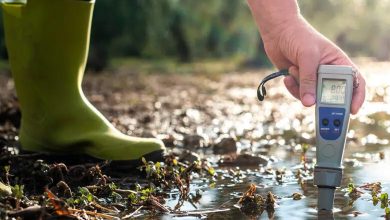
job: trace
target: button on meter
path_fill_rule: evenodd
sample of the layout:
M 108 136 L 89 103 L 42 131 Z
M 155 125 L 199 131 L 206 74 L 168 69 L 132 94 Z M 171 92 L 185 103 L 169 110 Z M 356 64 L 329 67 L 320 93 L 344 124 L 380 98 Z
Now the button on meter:
M 335 119 L 333 122 L 333 124 L 335 127 L 339 127 L 341 125 L 341 121 L 339 119 Z

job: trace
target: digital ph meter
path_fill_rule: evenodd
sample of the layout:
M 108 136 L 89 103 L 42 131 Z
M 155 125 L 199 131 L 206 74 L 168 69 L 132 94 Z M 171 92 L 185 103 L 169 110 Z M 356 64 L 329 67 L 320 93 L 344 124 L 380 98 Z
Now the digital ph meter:
M 314 183 L 318 188 L 318 210 L 332 210 L 333 206 L 335 188 L 340 186 L 342 177 L 342 168 L 341 164 L 343 156 L 346 140 L 346 136 L 349 124 L 350 109 L 352 98 L 353 89 L 357 86 L 356 77 L 356 72 L 353 67 L 349 66 L 335 65 L 320 65 L 318 69 L 317 78 L 316 121 L 316 156 L 317 162 L 314 171 Z M 286 69 L 272 74 L 264 78 L 257 89 L 258 100 L 263 101 L 266 95 L 266 91 L 264 85 L 267 81 L 282 75 L 288 75 Z
M 342 168 L 341 164 L 343 156 L 346 140 L 346 136 L 349 124 L 350 109 L 356 72 L 351 66 L 327 65 L 320 65 L 318 69 L 316 115 L 316 154 L 317 162 L 314 171 L 314 183 L 318 188 L 318 210 L 332 210 L 333 206 L 335 188 L 340 186 L 342 177 Z

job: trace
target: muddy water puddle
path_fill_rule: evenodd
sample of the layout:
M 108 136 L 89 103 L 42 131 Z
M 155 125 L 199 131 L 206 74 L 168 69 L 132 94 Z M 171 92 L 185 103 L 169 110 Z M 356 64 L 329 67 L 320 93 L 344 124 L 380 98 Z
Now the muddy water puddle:
M 249 136 L 256 141 L 251 140 L 250 152 L 257 152 L 275 159 L 266 166 L 234 166 L 216 168 L 218 177 L 214 183 L 206 180 L 193 183 L 191 193 L 195 195 L 200 193 L 201 197 L 192 201 L 184 201 L 179 208 L 178 193 L 171 193 L 166 205 L 185 212 L 181 215 L 148 216 L 152 218 L 171 219 L 325 219 L 383 219 L 385 212 L 379 205 L 374 207 L 370 191 L 365 191 L 356 201 L 348 196 L 347 189 L 349 182 L 359 186 L 369 183 L 381 182 L 383 192 L 390 192 L 390 152 L 389 143 L 390 107 L 388 103 L 390 95 L 390 81 L 382 79 L 383 69 L 387 68 L 390 64 L 379 64 L 374 66 L 366 65 L 362 70 L 367 77 L 368 87 L 368 101 L 358 115 L 352 117 L 347 147 L 344 157 L 344 174 L 341 188 L 336 191 L 335 202 L 335 207 L 333 215 L 318 215 L 316 207 L 317 201 L 317 190 L 313 185 L 312 175 L 305 176 L 303 181 L 297 178 L 298 169 L 302 169 L 301 157 L 303 144 L 311 145 L 305 157 L 308 163 L 308 169 L 312 168 L 315 156 L 314 133 L 314 109 L 303 109 L 300 104 L 285 95 L 285 90 L 273 84 L 268 92 L 275 95 L 259 107 L 249 103 L 249 114 L 235 114 L 234 102 L 224 122 L 218 125 L 218 129 L 235 127 L 236 136 L 244 129 L 239 150 L 246 151 L 245 130 L 252 130 Z M 265 195 L 270 191 L 277 196 L 277 207 L 273 213 L 265 211 L 260 216 L 245 216 L 236 204 L 251 182 L 257 186 L 257 193 Z M 226 92 L 231 100 L 240 100 L 246 104 L 245 99 L 254 98 L 253 88 L 232 87 Z M 273 172 L 277 170 L 284 170 L 285 172 L 281 180 Z M 300 193 L 304 196 L 299 200 L 295 200 L 291 197 L 293 193 Z M 205 131 L 212 130 L 213 124 L 209 129 L 207 124 L 202 126 Z M 271 173 L 264 172 L 267 168 L 272 169 Z M 145 218 L 145 215 L 139 215 L 139 219 Z M 242 104 L 236 111 L 241 112 Z M 230 115 L 240 115 L 230 119 Z M 203 155 L 212 159 L 213 155 Z M 256 126 L 256 119 L 261 126 Z M 232 127 L 229 123 L 237 125 Z M 218 102 L 214 104 L 218 107 Z M 276 109 L 275 104 L 279 105 Z
M 216 173 L 214 178 L 192 175 L 189 198 L 183 201 L 177 188 L 166 192 L 164 205 L 170 214 L 163 214 L 157 210 L 155 215 L 149 207 L 141 207 L 139 211 L 131 210 L 133 218 L 139 219 L 317 219 L 317 191 L 313 184 L 312 169 L 315 163 L 315 138 L 314 109 L 304 107 L 287 93 L 280 79 L 267 84 L 267 99 L 261 104 L 256 99 L 256 82 L 271 70 L 257 72 L 228 73 L 215 78 L 206 76 L 174 75 L 131 76 L 119 73 L 121 81 L 114 81 L 110 75 L 88 76 L 84 87 L 89 98 L 118 129 L 127 134 L 148 137 L 153 136 L 162 139 L 170 151 L 181 157 L 186 150 L 199 156 L 190 155 L 183 160 L 194 161 L 198 159 L 205 160 L 212 165 Z M 368 183 L 380 182 L 382 187 L 381 192 L 390 192 L 390 77 L 383 77 L 390 68 L 390 63 L 362 63 L 361 67 L 368 84 L 367 102 L 358 115 L 352 117 L 346 151 L 344 157 L 344 174 L 341 188 L 336 191 L 335 208 L 333 216 L 319 216 L 323 219 L 383 219 L 385 212 L 379 204 L 374 207 L 370 190 L 363 190 L 359 198 L 351 199 L 346 189 L 351 182 L 358 187 Z M 248 216 L 241 212 L 237 202 L 252 182 L 257 186 L 256 193 L 264 196 L 271 192 L 276 195 L 276 209 L 272 212 L 266 211 L 256 216 Z M 0 82 L 0 87 L 12 94 L 13 83 L 8 79 L 3 78 Z M 12 128 L 9 135 L 3 131 L 4 140 L 13 139 L 16 143 L 17 128 Z M 228 159 L 230 154 L 243 155 L 255 155 Z M 293 193 L 303 194 L 298 198 L 293 198 Z M 7 93 L 2 92 L 3 96 L 10 97 Z M 301 162 L 304 154 L 306 163 Z
M 317 199 L 317 189 L 313 186 L 312 177 L 308 176 L 302 185 L 296 177 L 296 173 L 300 163 L 299 159 L 291 159 L 300 157 L 299 153 L 290 153 L 290 154 L 271 165 L 275 169 L 286 169 L 286 173 L 283 177 L 281 181 L 277 181 L 274 174 L 264 175 L 264 169 L 255 167 L 227 168 L 216 171 L 222 178 L 213 183 L 206 181 L 195 181 L 192 187 L 192 194 L 195 196 L 197 191 L 202 193 L 199 200 L 183 202 L 180 210 L 186 212 L 181 215 L 154 216 L 153 218 L 170 219 L 201 219 L 205 218 L 210 219 L 318 219 L 318 214 L 316 209 Z M 356 185 L 361 185 L 378 181 L 382 183 L 382 191 L 389 192 L 390 182 L 390 177 L 389 172 L 390 168 L 388 159 L 382 160 L 377 159 L 379 152 L 384 152 L 386 156 L 390 155 L 390 150 L 385 146 L 371 146 L 377 149 L 368 149 L 371 153 L 367 153 L 366 149 L 360 149 L 361 154 L 357 154 L 349 148 L 346 153 L 346 158 L 354 158 L 353 162 L 345 163 L 345 165 L 342 187 L 336 191 L 335 202 L 335 208 L 333 216 L 328 215 L 322 216 L 322 219 L 363 219 L 383 219 L 384 210 L 380 208 L 380 205 L 374 206 L 369 192 L 365 193 L 353 203 L 345 189 L 351 181 Z M 246 190 L 251 182 L 257 185 L 257 193 L 265 195 L 270 191 L 274 193 L 277 197 L 277 206 L 274 213 L 268 213 L 265 210 L 261 215 L 256 217 L 244 215 L 236 204 L 239 199 Z M 179 202 L 178 193 L 171 193 L 166 205 L 170 207 L 175 207 Z M 293 200 L 292 193 L 300 193 L 304 196 L 299 200 Z M 286 151 L 281 146 L 275 151 Z M 235 176 L 231 170 L 241 174 Z M 146 218 L 142 214 L 139 219 Z

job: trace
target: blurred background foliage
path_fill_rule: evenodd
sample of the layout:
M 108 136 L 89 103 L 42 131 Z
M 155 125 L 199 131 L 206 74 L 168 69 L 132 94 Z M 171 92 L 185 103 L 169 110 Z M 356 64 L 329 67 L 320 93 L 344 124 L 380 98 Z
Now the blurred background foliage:
M 165 63 L 190 63 L 211 60 L 233 60 L 239 62 L 241 66 L 250 67 L 259 67 L 271 65 L 265 55 L 262 43 L 245 0 L 135 0 L 97 0 L 96 3 L 92 31 L 91 47 L 88 66 L 92 70 L 99 71 L 116 64 L 129 60 L 138 60 Z M 326 36 L 335 42 L 351 56 L 370 57 L 380 60 L 390 60 L 390 0 L 350 0 L 346 1 L 334 0 L 299 0 L 302 13 L 310 23 Z M 1 27 L 0 32 L 0 57 L 3 61 L 7 59 L 3 36 L 3 31 Z

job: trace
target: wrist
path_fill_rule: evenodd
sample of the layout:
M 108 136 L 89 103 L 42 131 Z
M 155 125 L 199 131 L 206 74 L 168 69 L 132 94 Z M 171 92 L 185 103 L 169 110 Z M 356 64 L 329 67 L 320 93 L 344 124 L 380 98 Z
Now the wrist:
M 258 27 L 261 35 L 264 40 L 268 38 L 273 38 L 276 34 L 293 25 L 294 26 L 300 24 L 304 20 L 300 13 L 298 5 L 296 0 L 247 0 Z

